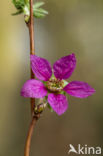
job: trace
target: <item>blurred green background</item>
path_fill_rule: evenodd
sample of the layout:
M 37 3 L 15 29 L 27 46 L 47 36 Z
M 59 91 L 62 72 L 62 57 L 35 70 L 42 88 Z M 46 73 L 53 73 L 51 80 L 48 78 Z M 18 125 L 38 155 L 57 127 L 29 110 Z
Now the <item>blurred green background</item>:
M 45 8 L 49 11 L 49 15 L 45 18 L 40 20 L 35 19 L 35 36 L 36 54 L 47 59 L 52 63 L 61 57 L 69 54 L 73 52 L 76 54 L 77 62 L 76 70 L 68 81 L 75 80 L 86 81 L 93 87 L 96 89 L 96 93 L 92 96 L 85 99 L 79 99 L 69 96 L 68 95 L 69 108 L 65 114 L 60 117 L 46 109 L 43 114 L 37 125 L 33 136 L 31 150 L 31 156 L 67 156 L 68 154 L 69 144 L 73 144 L 76 148 L 78 144 L 92 146 L 103 146 L 103 0 L 45 0 L 46 3 Z M 23 20 L 23 15 L 14 17 L 10 14 L 16 11 L 10 0 L 2 1 L 0 3 L 0 156 L 23 156 L 25 141 L 30 120 L 30 108 L 29 99 L 26 99 L 20 96 L 20 90 L 24 82 L 29 79 L 30 72 L 29 57 L 29 35 L 28 30 Z

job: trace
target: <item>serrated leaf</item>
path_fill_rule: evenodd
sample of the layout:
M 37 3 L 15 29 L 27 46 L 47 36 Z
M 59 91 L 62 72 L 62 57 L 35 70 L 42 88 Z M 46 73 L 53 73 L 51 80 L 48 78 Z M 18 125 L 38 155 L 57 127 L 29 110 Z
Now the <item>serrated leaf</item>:
M 44 5 L 46 3 L 42 2 L 37 2 L 33 5 L 33 9 L 36 9 Z

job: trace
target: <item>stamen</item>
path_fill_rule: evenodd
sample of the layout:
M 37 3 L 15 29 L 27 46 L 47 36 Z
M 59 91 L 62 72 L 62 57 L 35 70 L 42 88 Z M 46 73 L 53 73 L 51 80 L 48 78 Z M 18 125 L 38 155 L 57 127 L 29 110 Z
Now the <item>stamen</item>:
M 62 91 L 64 82 L 61 80 L 55 79 L 57 78 L 53 78 L 48 81 L 47 82 L 46 86 L 49 91 L 52 92 L 58 92 Z

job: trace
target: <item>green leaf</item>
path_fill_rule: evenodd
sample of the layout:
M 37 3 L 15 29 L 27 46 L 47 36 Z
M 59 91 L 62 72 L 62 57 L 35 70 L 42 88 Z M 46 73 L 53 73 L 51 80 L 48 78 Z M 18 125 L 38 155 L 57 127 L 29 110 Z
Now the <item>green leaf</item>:
M 13 3 L 17 10 L 18 10 L 22 9 L 25 5 L 25 4 L 24 0 L 12 0 Z
M 42 18 L 46 16 L 48 13 L 47 11 L 41 8 L 37 8 L 39 9 L 33 9 L 33 13 L 34 17 L 38 18 Z
M 33 11 L 34 17 L 38 18 L 42 18 L 46 16 L 45 15 L 49 14 L 48 13 L 45 9 L 41 8 L 40 7 L 46 3 L 43 2 L 38 2 L 34 4 L 33 7 Z
M 42 18 L 46 16 L 40 13 L 35 12 L 33 15 L 34 15 L 34 17 L 38 18 Z
M 25 21 L 27 22 L 29 20 L 30 14 L 30 9 L 29 0 L 12 0 L 12 1 L 14 5 L 18 11 L 17 12 L 12 14 L 13 15 L 18 15 L 22 13 L 24 13 Z M 46 16 L 45 15 L 49 14 L 48 13 L 45 9 L 39 8 L 46 3 L 42 2 L 36 2 L 33 6 L 33 13 L 34 17 L 38 18 L 42 18 Z
M 49 13 L 44 9 L 42 8 L 38 8 L 38 12 L 39 12 L 46 15 L 47 14 Z
M 18 15 L 24 12 L 21 10 L 18 11 L 14 13 L 12 13 L 13 16 Z
M 46 3 L 42 2 L 37 2 L 33 5 L 33 9 L 36 9 L 44 5 Z

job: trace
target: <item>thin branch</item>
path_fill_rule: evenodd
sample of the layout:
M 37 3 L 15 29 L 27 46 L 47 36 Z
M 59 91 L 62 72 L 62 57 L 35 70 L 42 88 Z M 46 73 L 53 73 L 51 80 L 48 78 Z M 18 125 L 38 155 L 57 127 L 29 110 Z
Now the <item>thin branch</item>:
M 39 117 L 39 114 L 34 116 L 35 101 L 34 97 L 33 99 L 32 97 L 30 100 L 31 107 L 32 121 L 31 121 L 27 137 L 25 146 L 24 155 L 25 156 L 29 156 L 30 154 L 30 150 L 31 140 L 34 128 L 37 121 Z M 33 54 L 31 55 L 35 55 L 34 40 L 34 24 L 33 9 L 33 0 L 30 0 L 30 20 L 28 24 L 29 28 L 30 43 L 30 55 Z M 33 79 L 35 77 L 30 67 L 31 73 L 31 79 Z
M 25 156 L 29 156 L 30 154 L 30 150 L 31 140 L 33 133 L 34 128 L 38 119 L 39 119 L 40 115 L 39 113 L 38 115 L 37 115 L 33 117 L 32 116 L 32 121 L 31 121 L 28 133 L 25 146 L 24 155 Z
M 34 23 L 33 10 L 33 0 L 30 0 L 30 15 L 29 28 L 30 42 L 30 54 L 35 55 L 35 51 L 34 40 Z M 31 103 L 31 113 L 33 117 L 33 113 L 35 105 L 35 99 L 33 98 L 32 97 L 30 101 Z M 34 75 L 31 69 L 31 79 L 35 78 L 34 77 Z
M 27 137 L 25 146 L 24 155 L 25 156 L 30 156 L 30 149 L 31 141 L 33 133 L 34 128 L 38 119 L 39 119 L 40 115 L 40 113 L 34 114 L 35 104 L 35 99 L 33 98 L 31 98 L 30 103 L 31 103 L 31 107 L 32 121 L 31 121 Z M 34 40 L 34 24 L 33 9 L 33 0 L 30 0 L 30 20 L 28 24 L 29 28 L 30 43 L 30 55 L 33 54 L 31 55 L 35 55 L 35 51 Z M 31 79 L 35 78 L 34 74 L 33 73 L 31 69 Z

